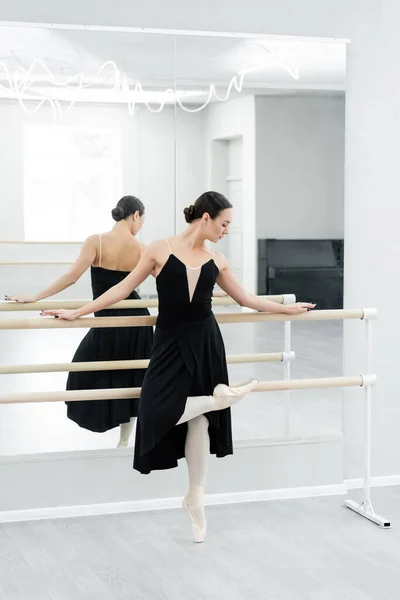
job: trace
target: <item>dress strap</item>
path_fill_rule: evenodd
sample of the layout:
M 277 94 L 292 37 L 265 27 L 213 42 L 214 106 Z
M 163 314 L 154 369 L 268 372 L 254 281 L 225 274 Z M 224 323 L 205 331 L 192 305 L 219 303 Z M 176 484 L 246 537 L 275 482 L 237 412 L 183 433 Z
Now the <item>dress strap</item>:
M 211 249 L 211 252 L 212 260 L 214 260 L 215 253 L 214 249 Z
M 169 241 L 167 240 L 169 239 L 165 239 L 165 241 L 167 244 L 169 249 L 169 253 L 172 254 L 172 249 Z
M 99 267 L 101 267 L 102 257 L 102 243 L 101 234 L 99 234 Z

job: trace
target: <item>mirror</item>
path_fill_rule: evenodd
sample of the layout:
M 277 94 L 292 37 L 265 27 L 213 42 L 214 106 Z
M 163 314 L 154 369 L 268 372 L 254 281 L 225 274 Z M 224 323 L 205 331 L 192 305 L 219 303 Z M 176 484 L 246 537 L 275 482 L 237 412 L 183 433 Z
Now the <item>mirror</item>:
M 5 192 L 0 207 L 0 293 L 34 293 L 62 274 L 76 257 L 83 240 L 90 234 L 111 229 L 110 211 L 123 194 L 136 194 L 146 206 L 146 220 L 139 237 L 144 244 L 184 230 L 183 209 L 209 188 L 224 193 L 234 205 L 234 218 L 229 235 L 216 248 L 226 254 L 236 277 L 249 291 L 260 294 L 296 294 L 298 300 L 316 300 L 319 308 L 337 308 L 341 306 L 343 281 L 343 209 L 345 44 L 235 35 L 211 36 L 12 28 L 6 27 L 0 37 L 2 55 L 0 73 L 0 124 L 3 137 L 0 171 Z M 294 436 L 309 439 L 341 430 L 341 403 L 339 390 L 254 394 L 233 409 L 235 443 L 255 445 Z M 337 375 L 341 372 L 342 322 L 292 325 L 291 345 L 284 324 L 233 324 L 221 326 L 228 355 L 296 351 L 296 359 L 291 365 L 291 378 Z M 99 435 L 80 428 L 67 418 L 63 403 L 0 406 L 0 455 L 115 448 L 119 433 L 117 428 Z M 35 331 L 2 331 L 1 365 L 69 362 L 86 331 L 80 329 Z M 2 392 L 65 390 L 66 373 L 45 374 L 2 375 Z M 231 382 L 248 377 L 276 380 L 288 375 L 288 367 L 276 361 L 229 365 Z M 89 299 L 91 292 L 88 272 L 77 284 L 60 294 L 57 298 Z M 154 280 L 150 278 L 139 289 L 143 298 L 155 296 Z M 36 313 L 3 313 L 2 318 L 33 317 Z M 238 311 L 237 306 L 215 310 Z
M 173 36 L 74 30 L 30 29 L 5 27 L 0 32 L 0 125 L 3 151 L 0 157 L 0 174 L 3 190 L 0 212 L 0 294 L 33 294 L 45 288 L 68 269 L 77 256 L 84 239 L 93 234 L 110 230 L 114 224 L 110 212 L 122 195 L 137 195 L 145 205 L 145 223 L 138 237 L 144 243 L 174 234 L 175 180 L 175 129 L 174 86 L 175 64 Z M 117 428 L 99 435 L 80 428 L 66 417 L 66 409 L 63 403 L 46 404 L 4 405 L 0 407 L 0 454 L 22 454 L 115 447 L 119 436 Z M 0 365 L 69 362 L 86 331 L 81 329 L 1 331 Z M 66 372 L 45 374 L 1 375 L 3 392 L 65 390 Z M 90 275 L 89 270 L 76 284 L 52 299 L 91 299 Z M 156 290 L 151 277 L 140 289 L 142 297 L 154 296 Z M 6 312 L 0 318 L 38 317 L 38 313 Z
M 214 189 L 225 194 L 234 205 L 234 218 L 229 235 L 217 246 L 229 259 L 233 273 L 249 291 L 260 294 L 296 294 L 298 301 L 317 301 L 317 308 L 341 308 L 343 300 L 343 221 L 345 84 L 346 50 L 344 43 L 305 41 L 227 35 L 223 37 L 178 36 L 176 85 L 179 92 L 176 109 L 177 169 L 177 231 L 184 227 L 182 210 L 207 189 Z M 233 411 L 234 437 L 238 443 L 259 443 L 284 436 L 311 437 L 342 430 L 340 390 L 308 391 L 304 392 L 255 394 L 237 405 Z M 259 324 L 230 324 L 221 326 L 228 355 L 279 352 L 290 348 L 297 353 L 291 367 L 291 378 L 334 376 L 342 373 L 342 321 L 292 325 L 292 344 L 285 347 L 283 323 Z M 281 362 L 229 365 L 231 381 L 252 377 L 262 380 L 282 380 L 285 370 Z

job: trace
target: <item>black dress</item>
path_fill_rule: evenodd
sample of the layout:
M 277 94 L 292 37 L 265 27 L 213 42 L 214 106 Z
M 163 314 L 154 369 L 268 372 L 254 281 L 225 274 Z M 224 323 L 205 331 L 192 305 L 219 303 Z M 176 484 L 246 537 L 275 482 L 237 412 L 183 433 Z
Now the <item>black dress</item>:
M 157 470 L 176 467 L 179 459 L 183 457 L 188 423 L 176 425 L 184 412 L 187 396 L 211 395 L 216 385 L 220 383 L 228 384 L 228 376 L 224 344 L 219 328 L 212 311 L 212 293 L 219 271 L 213 259 L 203 265 L 191 300 L 190 295 L 187 268 L 172 252 L 156 280 L 159 299 L 159 310 L 151 359 L 143 383 L 140 400 L 135 443 L 134 468 L 144 474 Z M 230 408 L 205 414 L 209 421 L 210 452 L 221 458 L 233 453 Z
M 73 362 L 146 359 L 150 358 L 153 342 L 153 327 L 124 327 L 120 328 L 91 329 L 81 342 L 73 358 Z M 80 426 L 94 432 L 104 432 L 129 421 L 131 417 L 137 415 L 138 405 L 138 399 L 122 399 L 118 400 L 104 400 L 67 402 L 67 416 Z M 66 390 L 99 389 L 133 387 L 141 387 L 146 369 L 136 369 L 134 370 L 71 372 L 68 377 Z M 101 267 L 91 267 L 91 276 L 93 298 L 95 299 L 125 278 L 130 272 L 109 270 Z M 116 316 L 136 316 L 149 315 L 149 310 L 144 309 L 108 309 L 95 313 L 95 317 Z M 137 292 L 133 290 L 128 299 L 141 299 Z

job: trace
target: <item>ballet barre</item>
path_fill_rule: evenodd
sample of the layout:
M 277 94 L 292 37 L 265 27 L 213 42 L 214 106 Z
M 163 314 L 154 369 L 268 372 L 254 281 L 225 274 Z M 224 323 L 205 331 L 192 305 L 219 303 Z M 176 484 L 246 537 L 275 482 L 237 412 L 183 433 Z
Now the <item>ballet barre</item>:
M 54 241 L 32 240 L 0 240 L 0 244 L 11 245 L 19 244 L 24 245 L 33 245 L 31 244 L 38 245 L 56 245 L 75 244 L 82 245 L 85 241 L 73 241 L 69 240 L 59 241 Z
M 54 265 L 72 265 L 74 261 L 48 261 L 39 260 L 35 261 L 0 261 L 0 266 L 21 266 Z
M 0 374 L 16 374 L 39 373 L 64 372 L 108 371 L 123 370 L 147 369 L 149 363 L 149 359 L 140 359 L 136 360 L 125 360 L 105 361 L 53 363 L 46 364 L 13 365 L 0 367 Z M 283 352 L 278 352 L 274 353 L 269 353 L 230 355 L 226 356 L 228 364 L 239 364 L 261 362 L 289 362 L 294 359 L 294 351 L 289 354 Z
M 0 312 L 35 311 L 57 309 L 68 309 L 75 310 L 84 306 L 92 300 L 68 300 L 60 301 L 53 300 L 49 301 L 41 301 L 29 303 L 21 303 L 8 301 L 6 302 L 0 302 Z M 106 310 L 115 309 L 158 308 L 158 298 L 153 299 L 124 300 L 110 306 Z M 259 296 L 279 304 L 290 304 L 296 301 L 295 295 L 290 294 L 285 294 L 281 295 Z M 215 297 L 211 300 L 214 306 L 228 306 L 237 304 L 230 296 L 224 297 Z
M 285 371 L 284 381 L 259 381 L 253 392 L 283 391 L 288 394 L 292 390 L 349 387 L 362 387 L 364 391 L 365 422 L 364 433 L 364 496 L 361 504 L 351 500 L 345 500 L 345 506 L 365 518 L 385 529 L 391 528 L 390 521 L 375 513 L 371 500 L 371 447 L 372 425 L 372 388 L 376 382 L 376 376 L 372 374 L 372 321 L 377 315 L 376 309 L 344 309 L 340 310 L 330 310 L 312 311 L 295 315 L 263 313 L 220 313 L 215 315 L 218 323 L 285 322 L 285 351 L 286 359 L 285 366 L 289 365 L 294 355 L 290 350 L 290 322 L 298 322 L 357 319 L 365 322 L 366 328 L 367 356 L 366 375 L 296 380 L 290 380 L 290 370 Z M 38 318 L 15 320 L 0 320 L 0 330 L 20 329 L 51 329 L 148 326 L 154 325 L 157 317 L 145 316 L 135 317 L 90 317 L 71 321 L 49 318 Z M 135 398 L 140 397 L 140 388 L 85 390 L 54 392 L 13 393 L 0 396 L 0 404 L 12 404 L 42 402 L 51 402 Z M 38 305 L 34 302 L 33 306 L 37 309 Z
M 156 316 L 130 316 L 128 317 L 84 317 L 71 321 L 50 317 L 0 320 L 0 330 L 41 329 L 99 328 L 155 326 L 157 320 Z M 299 321 L 349 320 L 353 319 L 360 320 L 373 318 L 374 309 L 334 309 L 330 310 L 311 311 L 295 315 L 268 313 L 264 312 L 236 313 L 216 313 L 215 317 L 218 323 L 222 324 L 235 323 L 251 323 Z
M 0 404 L 10 404 L 31 403 L 104 400 L 104 399 L 113 400 L 136 398 L 140 397 L 141 388 L 138 387 L 134 388 L 118 388 L 86 390 L 12 393 L 0 395 Z M 287 381 L 280 380 L 272 381 L 260 381 L 251 392 L 268 392 L 272 391 L 315 389 L 347 387 L 368 387 L 374 385 L 376 380 L 375 376 L 367 375 L 363 376 L 332 377 L 328 378 L 303 379 Z

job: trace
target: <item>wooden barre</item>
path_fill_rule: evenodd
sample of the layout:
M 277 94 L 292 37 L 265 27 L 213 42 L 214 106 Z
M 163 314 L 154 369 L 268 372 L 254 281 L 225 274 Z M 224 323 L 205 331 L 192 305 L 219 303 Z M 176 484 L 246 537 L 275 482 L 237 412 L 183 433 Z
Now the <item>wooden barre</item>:
M 85 317 L 73 321 L 51 318 L 32 318 L 17 320 L 9 319 L 0 321 L 0 330 L 66 329 L 79 328 L 99 328 L 152 326 L 156 324 L 157 316 L 135 316 L 133 317 Z M 364 315 L 363 309 L 341 309 L 337 310 L 330 310 L 312 311 L 295 315 L 253 312 L 249 313 L 215 313 L 216 321 L 221 324 L 232 323 L 252 323 L 294 321 L 313 321 L 336 320 L 363 319 Z
M 112 400 L 136 398 L 140 396 L 141 388 L 117 388 L 113 389 L 81 390 L 73 391 L 45 392 L 13 393 L 0 396 L 0 404 L 10 404 L 52 402 L 104 400 Z M 363 385 L 363 378 L 360 376 L 352 376 L 350 377 L 343 377 L 323 378 L 283 381 L 284 380 L 259 382 L 253 392 L 294 390 L 297 389 L 313 389 L 347 387 L 359 387 Z
M 50 301 L 41 301 L 30 303 L 4 302 L 0 302 L 0 311 L 10 312 L 25 311 L 35 311 L 57 309 L 78 309 L 88 304 L 92 300 L 82 300 L 58 301 L 52 300 Z M 158 307 L 158 298 L 152 299 L 128 300 L 121 301 L 107 308 L 107 310 L 112 309 L 143 308 L 153 308 Z M 238 305 L 230 296 L 224 297 L 214 297 L 212 301 L 214 305 L 223 306 Z M 284 304 L 284 296 L 280 295 L 274 295 L 270 296 L 260 296 L 260 298 L 264 298 L 279 304 Z
M 50 241 L 30 240 L 32 241 L 26 240 L 0 240 L 0 244 L 20 244 L 27 245 L 31 244 L 52 245 L 77 244 L 83 245 L 84 241 Z
M 74 261 L 0 261 L 0 266 L 23 266 L 44 265 L 72 265 Z
M 149 359 L 142 359 L 138 360 L 100 361 L 65 363 L 39 364 L 0 366 L 0 374 L 17 374 L 35 373 L 68 372 L 98 371 L 109 370 L 113 371 L 117 370 L 144 369 L 148 367 Z M 283 362 L 283 354 L 279 352 L 277 353 L 251 354 L 235 355 L 228 355 L 227 360 L 228 364 L 236 364 L 262 362 Z

